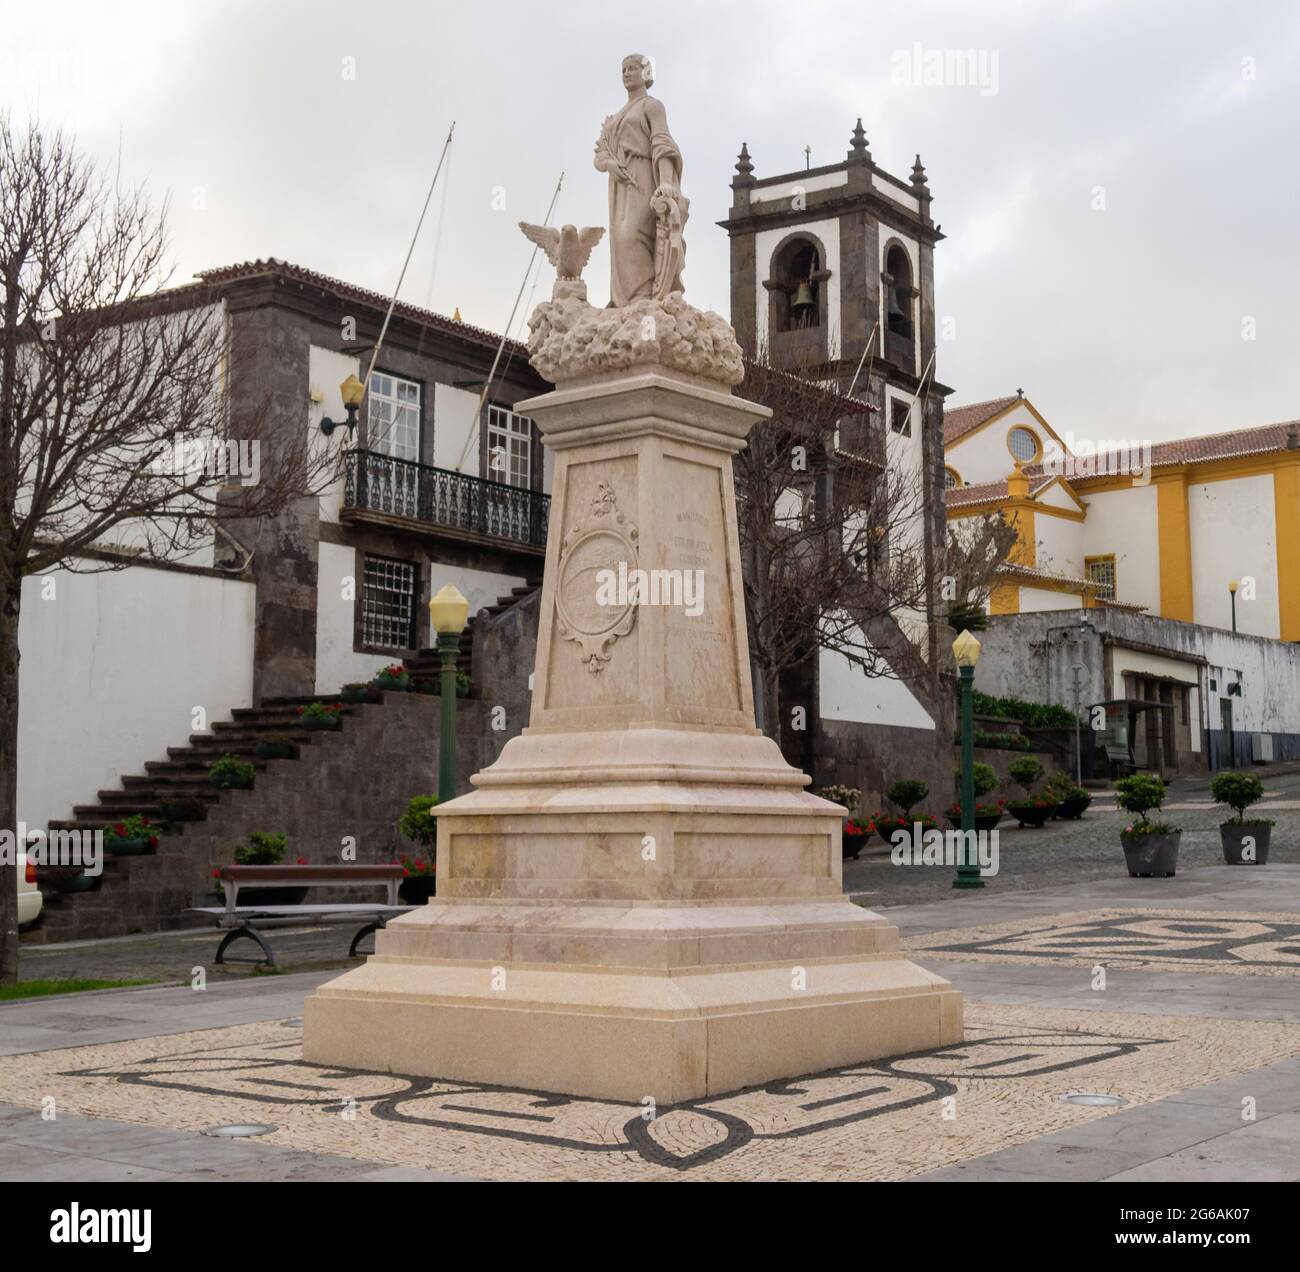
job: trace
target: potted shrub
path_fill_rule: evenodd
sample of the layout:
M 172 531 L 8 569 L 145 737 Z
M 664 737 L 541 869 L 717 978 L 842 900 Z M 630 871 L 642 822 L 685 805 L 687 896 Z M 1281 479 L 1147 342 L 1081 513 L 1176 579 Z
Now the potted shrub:
M 432 795 L 418 795 L 410 799 L 408 806 L 399 823 L 400 833 L 420 846 L 423 852 L 414 858 L 403 855 L 397 863 L 403 866 L 403 876 L 398 895 L 408 904 L 425 904 L 436 891 L 436 864 L 434 854 L 437 836 L 437 820 L 433 810 L 439 801 Z
M 337 730 L 341 722 L 342 703 L 325 704 L 316 700 L 309 705 L 297 707 L 296 712 L 300 726 L 305 729 L 321 731 Z
M 238 759 L 228 752 L 210 766 L 208 776 L 212 785 L 221 789 L 247 789 L 252 787 L 256 767 L 250 762 Z
M 133 814 L 106 828 L 104 841 L 106 849 L 114 855 L 141 855 L 157 847 L 157 828 L 148 818 L 138 814 Z
M 1007 809 L 1016 819 L 1020 827 L 1040 827 L 1051 817 L 1057 806 L 1057 801 L 1047 792 L 1034 796 L 1033 787 L 1043 775 L 1043 765 L 1034 757 L 1026 757 L 1015 761 L 1008 767 L 1008 774 L 1025 792 L 1024 798 L 1008 801 Z
M 1060 803 L 1056 814 L 1059 819 L 1079 820 L 1092 802 L 1092 796 L 1086 789 L 1071 782 L 1060 790 Z
M 299 749 L 291 742 L 284 739 L 267 739 L 258 743 L 255 748 L 255 754 L 260 758 L 270 759 L 275 758 L 296 758 Z
M 207 804 L 197 798 L 189 797 L 179 797 L 160 803 L 160 810 L 163 820 L 170 822 L 187 822 L 206 819 Z
M 981 798 L 995 790 L 998 783 L 994 769 L 987 763 L 978 762 L 973 765 L 973 779 L 975 799 L 975 830 L 982 832 L 992 831 L 998 825 L 1004 815 L 1005 803 L 1001 800 L 990 803 L 980 803 Z M 961 829 L 961 807 L 959 798 L 946 812 L 947 820 L 954 829 Z M 954 778 L 960 790 L 961 771 L 958 767 L 954 772 Z
M 1119 806 L 1136 815 L 1136 820 L 1121 831 L 1121 840 L 1130 876 L 1171 877 L 1175 874 L 1181 829 L 1149 820 L 1148 812 L 1160 810 L 1166 793 L 1165 783 L 1155 775 L 1138 773 L 1122 779 L 1116 783 L 1117 799 Z
M 372 678 L 371 685 L 375 688 L 382 691 L 391 691 L 406 692 L 411 687 L 411 679 L 405 667 L 401 664 L 392 664 L 382 669 Z
M 935 819 L 926 813 L 913 814 L 911 809 L 929 794 L 928 785 L 916 779 L 905 779 L 893 784 L 886 792 L 886 798 L 902 811 L 897 815 L 878 811 L 871 820 L 884 842 L 892 843 L 892 837 L 897 830 L 902 829 L 911 833 L 915 825 L 919 824 L 922 832 L 936 826 Z
M 283 832 L 251 832 L 245 843 L 236 846 L 233 856 L 236 865 L 276 865 L 282 861 L 286 850 L 286 836 Z M 238 895 L 239 905 L 287 905 L 300 904 L 307 896 L 308 886 L 245 887 L 241 885 Z M 219 869 L 213 869 L 216 891 L 224 898 L 224 889 L 219 879 Z M 300 865 L 308 864 L 305 858 L 298 857 L 295 864 Z
M 1246 818 L 1246 810 L 1264 797 L 1263 783 L 1253 775 L 1231 771 L 1217 774 L 1212 780 L 1210 789 L 1213 800 L 1231 807 L 1236 815 L 1220 825 L 1221 843 L 1225 861 L 1230 864 L 1266 864 L 1268 857 L 1273 820 L 1263 818 Z
M 840 805 L 846 811 L 842 829 L 842 857 L 856 859 L 870 836 L 871 832 L 864 823 L 854 821 L 853 816 L 861 796 L 860 790 L 842 785 L 832 785 L 813 791 L 816 795 Z
M 72 865 L 45 865 L 38 868 L 38 878 L 41 883 L 48 884 L 58 893 L 76 893 L 89 891 L 94 887 L 99 877 L 85 874 L 80 866 Z

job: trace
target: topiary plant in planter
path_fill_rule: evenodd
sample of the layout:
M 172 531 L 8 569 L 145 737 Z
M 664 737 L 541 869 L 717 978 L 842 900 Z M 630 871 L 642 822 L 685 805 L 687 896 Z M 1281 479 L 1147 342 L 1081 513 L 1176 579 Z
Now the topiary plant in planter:
M 1015 761 L 1008 768 L 1008 776 L 1025 790 L 1025 798 L 1008 801 L 1007 808 L 1021 827 L 1040 827 L 1054 814 L 1059 802 L 1048 792 L 1034 796 L 1033 787 L 1043 775 L 1043 765 L 1034 757 L 1026 757 Z
M 1158 776 L 1138 773 L 1119 780 L 1116 784 L 1117 802 L 1120 807 L 1136 815 L 1136 820 L 1121 831 L 1121 841 L 1130 877 L 1170 877 L 1175 876 L 1181 829 L 1162 822 L 1152 822 L 1147 814 L 1159 811 L 1166 795 L 1166 785 Z
M 439 801 L 435 795 L 418 795 L 410 799 L 408 806 L 399 823 L 401 833 L 421 847 L 423 854 L 415 857 L 401 856 L 398 862 L 403 868 L 403 876 L 399 889 L 399 897 L 408 904 L 425 904 L 436 891 L 436 858 L 437 820 L 433 810 Z
M 253 784 L 255 767 L 251 762 L 240 760 L 228 752 L 210 766 L 208 773 L 210 784 L 221 789 L 249 789 Z
M 852 820 L 862 794 L 859 789 L 837 784 L 817 789 L 811 793 L 838 804 L 844 809 L 845 814 L 842 827 L 842 857 L 856 860 L 872 833 L 864 823 Z
M 994 791 L 999 783 L 992 765 L 977 761 L 972 770 L 975 801 L 975 830 L 985 832 L 991 831 L 998 825 L 1005 812 L 1005 801 L 981 803 L 982 797 Z M 958 798 L 947 810 L 946 817 L 953 829 L 961 829 L 960 793 Z M 961 769 L 953 769 L 955 784 L 960 792 Z
M 279 865 L 286 853 L 287 837 L 283 832 L 249 832 L 246 842 L 236 846 L 233 854 L 235 863 L 241 865 Z M 238 900 L 240 905 L 299 905 L 307 896 L 308 886 L 287 886 L 250 887 L 240 886 Z M 225 893 L 221 884 L 218 880 L 215 885 L 217 893 Z M 299 857 L 294 864 L 307 865 L 306 859 Z M 220 873 L 214 869 L 214 878 Z
M 1273 820 L 1264 818 L 1246 818 L 1246 809 L 1263 799 L 1264 789 L 1262 782 L 1253 775 L 1230 771 L 1217 774 L 1212 780 L 1210 790 L 1213 799 L 1232 808 L 1236 815 L 1220 825 L 1221 843 L 1225 861 L 1230 864 L 1260 865 L 1267 863 Z

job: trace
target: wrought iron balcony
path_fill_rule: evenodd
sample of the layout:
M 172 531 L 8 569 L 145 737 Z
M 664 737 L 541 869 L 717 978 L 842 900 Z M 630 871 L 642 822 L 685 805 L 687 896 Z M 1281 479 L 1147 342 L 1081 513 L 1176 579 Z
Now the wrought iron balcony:
M 537 547 L 545 546 L 550 500 L 546 494 L 370 451 L 350 450 L 346 456 L 343 508 L 383 513 L 455 531 Z

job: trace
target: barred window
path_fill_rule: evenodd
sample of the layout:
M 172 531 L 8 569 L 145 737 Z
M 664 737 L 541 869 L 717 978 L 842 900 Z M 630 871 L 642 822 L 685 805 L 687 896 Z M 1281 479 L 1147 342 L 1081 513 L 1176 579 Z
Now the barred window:
M 1087 558 L 1085 563 L 1086 575 L 1089 581 L 1098 585 L 1096 595 L 1103 599 L 1115 599 L 1115 559 L 1114 555 Z
M 418 575 L 415 563 L 370 556 L 365 558 L 362 604 L 362 643 L 368 646 L 399 649 L 415 648 L 415 619 Z

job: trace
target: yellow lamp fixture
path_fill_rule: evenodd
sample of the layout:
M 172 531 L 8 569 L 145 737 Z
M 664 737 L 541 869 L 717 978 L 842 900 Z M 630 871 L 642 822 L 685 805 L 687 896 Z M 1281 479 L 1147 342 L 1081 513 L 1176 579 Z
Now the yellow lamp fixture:
M 441 588 L 429 603 L 431 623 L 435 632 L 441 635 L 459 635 L 465 628 L 468 619 L 469 603 L 453 584 L 447 584 Z
M 337 422 L 327 417 L 322 419 L 320 426 L 322 432 L 328 437 L 338 426 L 346 425 L 351 439 L 355 431 L 357 412 L 365 396 L 365 385 L 355 374 L 351 374 L 340 384 L 340 394 L 347 414 L 346 421 Z
M 972 632 L 965 630 L 958 635 L 952 644 L 953 655 L 958 666 L 974 668 L 978 661 L 981 647 L 979 642 Z

